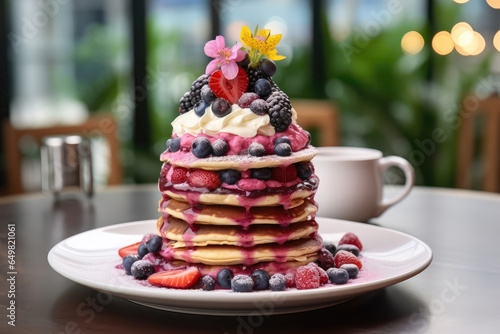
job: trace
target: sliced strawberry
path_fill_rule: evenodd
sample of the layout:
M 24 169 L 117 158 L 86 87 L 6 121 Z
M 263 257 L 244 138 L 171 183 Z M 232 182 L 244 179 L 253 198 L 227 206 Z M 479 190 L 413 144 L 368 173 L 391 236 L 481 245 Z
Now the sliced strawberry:
M 171 182 L 174 184 L 181 184 L 186 182 L 187 180 L 188 169 L 180 167 L 174 167 L 171 177 Z
M 359 239 L 355 234 L 351 232 L 347 232 L 340 240 L 338 244 L 338 245 L 347 244 L 353 245 L 357 246 L 361 252 L 363 247 Z
M 355 264 L 360 270 L 362 267 L 362 262 L 353 254 L 347 251 L 341 250 L 336 253 L 336 254 L 334 258 L 336 268 L 340 268 L 343 264 Z
M 221 185 L 221 181 L 218 173 L 216 172 L 208 171 L 199 169 L 190 172 L 188 180 L 189 185 L 193 187 L 200 188 L 206 188 L 209 190 L 213 190 L 217 188 Z
M 133 254 L 137 254 L 137 252 L 139 245 L 143 242 L 141 241 L 131 245 L 121 248 L 118 252 L 121 258 L 123 258 L 127 255 Z
M 297 177 L 297 170 L 295 166 L 293 165 L 289 165 L 288 167 L 284 168 L 280 167 L 274 168 L 272 170 L 272 179 L 281 182 L 289 182 L 295 180 Z
M 199 270 L 195 267 L 189 267 L 185 269 L 177 269 L 156 273 L 148 277 L 148 280 L 152 285 L 183 289 L 188 288 L 194 285 L 198 280 L 201 276 Z
M 227 80 L 223 75 L 221 70 L 214 72 L 211 76 L 209 81 L 209 85 L 214 94 L 218 97 L 221 97 L 227 100 L 232 104 L 236 104 L 243 93 L 245 93 L 248 87 L 248 78 L 247 74 L 243 68 L 239 67 L 239 71 L 236 77 L 231 80 Z

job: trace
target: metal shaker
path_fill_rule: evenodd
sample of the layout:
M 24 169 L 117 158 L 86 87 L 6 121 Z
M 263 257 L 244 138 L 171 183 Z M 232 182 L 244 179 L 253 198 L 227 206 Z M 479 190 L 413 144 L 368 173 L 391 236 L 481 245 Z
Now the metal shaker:
M 41 171 L 42 191 L 45 193 L 52 193 L 58 195 L 66 190 L 79 189 L 90 198 L 93 194 L 93 179 L 92 162 L 91 145 L 89 140 L 77 135 L 72 135 L 68 136 L 53 136 L 43 138 L 41 149 Z

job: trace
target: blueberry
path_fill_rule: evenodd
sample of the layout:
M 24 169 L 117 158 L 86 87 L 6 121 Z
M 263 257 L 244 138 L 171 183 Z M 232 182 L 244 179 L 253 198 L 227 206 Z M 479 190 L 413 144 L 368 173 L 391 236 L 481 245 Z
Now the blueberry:
M 208 156 L 212 153 L 212 145 L 209 139 L 205 137 L 198 137 L 192 141 L 191 150 L 193 154 L 194 155 L 198 158 L 204 158 Z
M 265 153 L 265 149 L 263 145 L 259 143 L 255 142 L 251 143 L 253 144 L 250 144 L 248 151 L 250 155 L 260 157 L 258 156 L 263 156 Z
M 254 86 L 254 90 L 260 97 L 265 98 L 266 98 L 271 94 L 272 90 L 271 84 L 268 79 L 261 78 L 256 81 Z
M 246 275 L 236 275 L 231 281 L 230 285 L 231 289 L 235 292 L 248 292 L 252 291 L 252 290 L 254 283 L 251 277 L 250 277 Z
M 339 268 L 345 270 L 348 272 L 349 278 L 356 278 L 359 272 L 359 268 L 354 264 L 344 264 Z
M 310 163 L 299 163 L 295 164 L 297 171 L 297 175 L 298 175 L 300 179 L 305 180 L 309 179 L 311 176 L 313 172 L 312 167 Z
M 282 143 L 288 143 L 286 144 L 291 145 L 291 143 L 290 139 L 286 136 L 281 136 L 283 137 L 279 137 L 275 140 L 274 145 L 275 146 Z
M 252 102 L 251 103 L 249 107 L 252 112 L 260 116 L 263 116 L 268 114 L 269 107 L 268 106 L 267 102 L 262 99 L 257 99 Z
M 232 185 L 237 183 L 241 178 L 241 174 L 239 171 L 231 169 L 227 169 L 219 172 L 220 177 L 222 182 Z
M 215 95 L 210 88 L 209 85 L 204 85 L 201 90 L 201 96 L 204 102 L 205 102 L 208 104 L 210 104 L 216 97 Z
M 270 289 L 273 291 L 282 291 L 285 289 L 286 285 L 286 278 L 284 275 L 277 273 L 270 278 L 269 283 Z
M 263 73 L 268 76 L 272 76 L 276 73 L 276 69 L 277 69 L 275 64 L 272 60 L 265 58 L 261 61 L 260 66 L 260 68 Z
M 233 272 L 227 268 L 223 268 L 217 275 L 217 282 L 220 286 L 222 288 L 226 289 L 230 289 L 231 287 L 231 282 L 234 276 Z
M 172 142 L 172 139 L 171 138 L 167 140 L 166 143 L 166 150 L 169 150 Z
M 266 290 L 269 288 L 269 284 L 270 276 L 266 271 L 261 269 L 256 269 L 258 270 L 253 271 L 251 275 L 251 277 L 254 283 L 254 289 L 257 290 Z
M 206 291 L 210 291 L 214 289 L 216 281 L 215 280 L 213 277 L 206 275 L 208 276 L 204 276 L 201 281 L 201 288 Z
M 308 138 L 308 143 L 307 141 L 306 146 L 308 146 L 311 142 L 311 134 L 307 131 L 305 131 L 306 134 Z
M 143 260 L 139 260 L 135 262 L 134 262 L 131 268 L 131 272 L 134 277 L 138 279 L 145 279 L 147 278 L 155 272 L 154 266 L 150 262 Z
M 286 143 L 282 142 L 284 143 L 280 143 L 274 146 L 274 153 L 279 156 L 290 156 L 292 153 L 292 149 L 290 144 Z
M 339 284 L 344 284 L 348 282 L 349 276 L 348 272 L 344 269 L 336 268 L 328 268 L 327 273 L 328 277 L 332 283 Z
M 331 243 L 324 242 L 324 248 L 327 249 L 330 253 L 334 255 L 336 252 L 336 248 L 335 244 Z
M 179 151 L 181 142 L 181 138 L 179 137 L 172 139 L 170 146 L 170 150 L 171 152 L 175 152 Z
M 205 113 L 207 107 L 208 109 L 209 105 L 208 103 L 203 101 L 199 101 L 195 106 L 194 108 L 194 112 L 198 117 L 202 117 Z
M 265 180 L 270 180 L 272 175 L 272 172 L 270 168 L 261 168 L 257 169 L 252 169 L 251 172 L 251 177 L 256 179 Z
M 341 251 L 339 250 L 344 250 L 350 252 L 356 256 L 359 256 L 360 251 L 358 247 L 354 245 L 346 244 L 342 244 L 337 247 L 336 252 Z
M 148 245 L 144 242 L 140 244 L 137 251 L 138 253 L 139 258 L 142 259 L 145 255 L 149 253 L 147 246 Z
M 156 235 L 147 242 L 147 248 L 150 253 L 155 253 L 159 252 L 162 246 L 162 237 Z
M 131 267 L 133 263 L 139 260 L 139 256 L 135 254 L 129 254 L 124 257 L 122 263 L 124 268 L 127 275 L 131 275 Z
M 242 95 L 239 99 L 238 101 L 238 105 L 242 108 L 249 108 L 251 103 L 256 100 L 261 98 L 260 97 L 258 94 L 257 94 L 253 92 L 243 93 Z
M 223 156 L 228 152 L 229 148 L 228 144 L 227 143 L 224 139 L 217 139 L 212 145 L 213 155 L 216 156 Z
M 223 98 L 216 98 L 212 105 L 212 111 L 216 117 L 223 117 L 229 114 L 232 110 L 231 106 L 229 102 Z
M 238 66 L 244 68 L 242 69 L 247 69 L 250 63 L 250 61 L 248 53 L 246 53 L 245 58 L 239 62 L 237 62 L 237 64 Z

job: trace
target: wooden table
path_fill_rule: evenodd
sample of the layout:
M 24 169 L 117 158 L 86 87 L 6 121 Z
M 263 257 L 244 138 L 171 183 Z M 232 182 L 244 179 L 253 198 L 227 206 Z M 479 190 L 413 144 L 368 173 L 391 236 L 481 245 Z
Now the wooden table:
M 16 242 L 16 328 L 7 325 L 6 308 L 8 304 L 6 278 L 2 280 L 0 333 L 155 333 L 161 330 L 167 333 L 295 333 L 418 333 L 494 333 L 500 326 L 500 290 L 497 285 L 500 280 L 500 248 L 497 240 L 500 233 L 500 195 L 447 189 L 415 188 L 409 197 L 372 222 L 408 233 L 424 241 L 434 250 L 434 260 L 430 267 L 419 275 L 409 280 L 333 307 L 296 314 L 271 316 L 255 320 L 259 326 L 253 328 L 245 327 L 243 317 L 194 316 L 150 309 L 117 297 L 107 300 L 98 300 L 98 292 L 66 279 L 52 270 L 47 261 L 47 253 L 56 243 L 76 233 L 103 226 L 131 221 L 155 218 L 159 196 L 156 187 L 152 186 L 118 187 L 97 193 L 92 202 L 77 197 L 55 202 L 52 197 L 40 195 L 6 198 L 0 199 L 1 275 L 8 273 L 7 242 L 8 224 L 15 224 Z

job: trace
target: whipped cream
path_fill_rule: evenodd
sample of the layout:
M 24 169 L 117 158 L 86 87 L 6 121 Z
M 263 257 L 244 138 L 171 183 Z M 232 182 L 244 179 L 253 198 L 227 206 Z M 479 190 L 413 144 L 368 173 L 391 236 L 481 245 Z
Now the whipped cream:
M 267 115 L 260 116 L 254 113 L 248 108 L 240 108 L 237 104 L 233 104 L 231 113 L 223 117 L 217 117 L 212 111 L 211 106 L 206 109 L 205 113 L 202 117 L 198 117 L 192 110 L 179 116 L 172 122 L 173 133 L 180 137 L 186 133 L 196 136 L 201 133 L 212 136 L 222 132 L 237 135 L 243 137 L 254 137 L 257 135 L 271 136 L 275 134 L 274 128 L 270 123 L 270 117 Z

